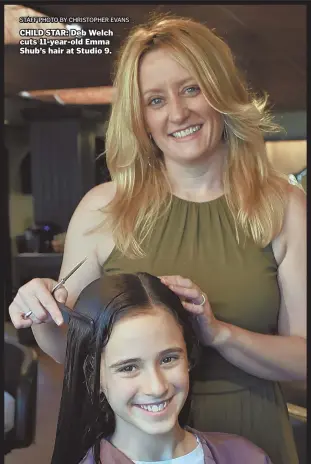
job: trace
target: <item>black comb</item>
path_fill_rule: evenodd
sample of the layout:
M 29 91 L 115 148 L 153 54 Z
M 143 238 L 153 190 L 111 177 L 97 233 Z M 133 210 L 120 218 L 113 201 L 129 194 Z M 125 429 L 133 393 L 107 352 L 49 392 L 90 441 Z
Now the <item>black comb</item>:
M 62 314 L 64 321 L 64 323 L 68 325 L 70 321 L 70 318 L 76 319 L 84 322 L 91 326 L 93 329 L 95 324 L 93 319 L 90 317 L 73 310 L 70 309 L 65 305 L 63 303 L 57 302 L 58 307 L 60 311 Z

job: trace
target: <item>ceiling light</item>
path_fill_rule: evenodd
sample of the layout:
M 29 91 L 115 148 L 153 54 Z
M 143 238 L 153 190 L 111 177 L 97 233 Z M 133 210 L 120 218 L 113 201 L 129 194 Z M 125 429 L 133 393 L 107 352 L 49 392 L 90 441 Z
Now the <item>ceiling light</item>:
M 110 104 L 114 101 L 115 89 L 111 86 L 102 86 L 100 87 L 79 88 L 63 89 L 35 90 L 27 91 L 21 91 L 18 95 L 25 98 L 31 98 L 43 101 L 47 101 L 56 100 L 59 104 L 84 105 L 99 105 Z
M 19 96 L 26 98 L 32 98 L 32 97 L 29 92 L 25 91 L 21 91 L 23 92 L 19 92 Z

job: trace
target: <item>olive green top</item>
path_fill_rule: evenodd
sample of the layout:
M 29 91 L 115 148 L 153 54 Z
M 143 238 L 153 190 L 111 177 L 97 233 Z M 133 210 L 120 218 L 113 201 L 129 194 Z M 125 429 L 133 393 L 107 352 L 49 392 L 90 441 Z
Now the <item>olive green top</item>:
M 147 272 L 156 275 L 181 275 L 194 281 L 207 295 L 216 318 L 254 332 L 265 334 L 276 333 L 280 298 L 277 280 L 277 265 L 270 245 L 263 249 L 253 243 L 253 241 L 240 234 L 240 244 L 237 242 L 234 221 L 224 196 L 208 202 L 198 203 L 185 200 L 173 196 L 171 208 L 164 216 L 160 217 L 151 235 L 144 245 L 146 256 L 142 258 L 130 259 L 122 255 L 118 250 L 114 249 L 103 266 L 104 273 Z M 201 380 L 210 380 L 207 391 L 231 391 L 238 390 L 261 380 L 248 374 L 229 363 L 213 349 L 206 348 L 199 367 L 196 371 L 196 379 Z

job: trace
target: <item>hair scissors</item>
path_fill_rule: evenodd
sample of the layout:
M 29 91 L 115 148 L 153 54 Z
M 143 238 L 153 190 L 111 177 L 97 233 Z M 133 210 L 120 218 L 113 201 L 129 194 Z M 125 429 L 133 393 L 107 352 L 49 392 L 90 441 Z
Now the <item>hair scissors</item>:
M 77 264 L 71 271 L 54 286 L 51 292 L 54 297 L 55 290 L 56 291 L 60 286 L 64 285 L 67 280 L 82 266 L 87 259 L 87 257 L 85 257 L 82 261 Z
M 61 286 L 80 268 L 84 263 L 87 259 L 87 257 L 86 257 L 76 265 L 71 271 L 54 286 L 51 292 L 52 295 L 54 296 L 55 291 Z M 30 310 L 28 312 L 24 314 L 24 319 L 26 319 L 30 317 L 33 312 L 34 311 Z M 71 311 L 68 309 L 67 307 L 68 311 Z

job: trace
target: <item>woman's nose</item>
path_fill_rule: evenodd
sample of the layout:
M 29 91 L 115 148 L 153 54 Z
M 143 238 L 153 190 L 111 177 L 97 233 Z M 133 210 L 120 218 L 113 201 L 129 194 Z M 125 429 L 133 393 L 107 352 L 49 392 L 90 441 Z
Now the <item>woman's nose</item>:
M 189 109 L 186 100 L 181 97 L 175 97 L 170 99 L 170 101 L 168 105 L 169 116 L 169 120 L 175 124 L 179 124 L 183 122 L 188 117 L 189 113 Z

